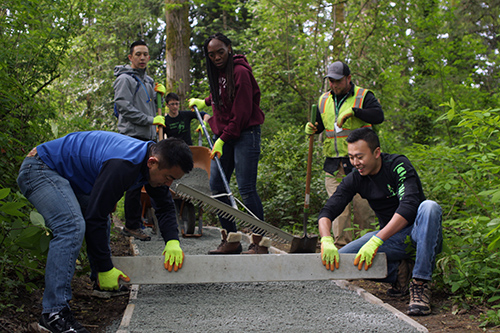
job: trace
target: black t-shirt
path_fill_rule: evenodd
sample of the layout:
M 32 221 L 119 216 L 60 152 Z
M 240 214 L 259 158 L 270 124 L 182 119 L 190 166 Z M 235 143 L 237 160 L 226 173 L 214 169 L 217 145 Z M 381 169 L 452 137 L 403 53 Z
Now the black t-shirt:
M 396 212 L 405 218 L 409 224 L 413 223 L 416 217 L 417 211 L 419 206 L 425 199 L 420 179 L 416 171 L 409 160 L 403 155 L 382 153 L 382 166 L 380 171 L 375 175 L 361 176 L 357 170 L 355 169 L 344 178 L 334 194 L 329 198 L 326 204 L 321 211 L 318 218 L 327 217 L 332 221 L 341 214 L 348 203 L 351 202 L 355 194 L 358 193 L 367 200 L 377 216 L 379 220 L 380 229 L 382 229 L 390 220 Z
M 186 111 L 179 111 L 178 117 L 173 118 L 168 115 L 168 113 L 165 117 L 165 124 L 164 133 L 169 137 L 174 137 L 179 138 L 186 142 L 188 145 L 192 145 L 191 132 L 190 128 L 190 124 L 193 119 L 197 120 L 196 112 Z M 200 112 L 202 119 L 207 113 L 205 112 Z M 198 124 L 198 120 L 196 126 L 196 128 Z

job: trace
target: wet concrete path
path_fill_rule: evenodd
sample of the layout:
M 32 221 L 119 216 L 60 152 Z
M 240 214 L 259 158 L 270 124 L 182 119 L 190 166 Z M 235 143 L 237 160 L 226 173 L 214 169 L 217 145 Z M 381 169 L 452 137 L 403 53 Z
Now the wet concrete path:
M 133 333 L 144 332 L 348 332 L 426 332 L 426 328 L 364 291 L 340 280 L 320 281 L 238 283 L 155 285 L 134 286 L 126 313 L 120 323 L 116 323 L 107 329 L 107 332 Z M 187 255 L 205 254 L 220 243 L 220 231 L 215 228 L 204 228 L 202 238 L 181 238 L 181 246 Z M 133 241 L 139 256 L 161 255 L 165 243 L 154 234 L 150 242 Z M 248 246 L 248 240 L 243 245 L 244 251 Z

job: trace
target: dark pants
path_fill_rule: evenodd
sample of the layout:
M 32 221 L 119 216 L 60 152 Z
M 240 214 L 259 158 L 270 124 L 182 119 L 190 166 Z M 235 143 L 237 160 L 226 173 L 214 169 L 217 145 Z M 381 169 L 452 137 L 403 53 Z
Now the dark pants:
M 221 166 L 228 182 L 229 182 L 233 173 L 235 171 L 239 192 L 246 207 L 262 221 L 264 218 L 263 207 L 256 188 L 258 165 L 260 153 L 261 133 L 260 126 L 255 126 L 243 131 L 238 139 L 229 141 L 223 145 L 223 153 L 220 159 Z M 212 161 L 210 182 L 211 190 L 214 195 L 221 194 L 226 192 L 220 173 L 214 160 Z M 237 232 L 236 222 L 219 215 L 219 219 L 221 226 L 229 232 Z M 230 205 L 229 197 L 224 196 L 217 199 Z
M 125 225 L 127 229 L 135 230 L 141 228 L 142 224 L 142 220 L 141 217 L 142 213 L 141 198 L 141 191 L 142 187 L 127 191 L 125 195 L 124 207 L 125 215 L 125 221 L 126 219 Z
M 131 190 L 126 191 L 125 196 L 124 206 L 125 218 L 125 227 L 128 229 L 134 230 L 138 229 L 142 227 L 142 214 L 141 195 L 141 191 L 142 187 Z M 151 140 L 135 137 L 134 138 L 144 141 L 151 141 Z

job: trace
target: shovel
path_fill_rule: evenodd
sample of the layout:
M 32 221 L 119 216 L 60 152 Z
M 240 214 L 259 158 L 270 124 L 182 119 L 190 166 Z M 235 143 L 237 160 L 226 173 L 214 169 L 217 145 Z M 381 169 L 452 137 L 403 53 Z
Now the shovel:
M 158 115 L 162 116 L 162 104 L 161 99 L 162 97 L 160 93 L 157 93 L 157 103 Z M 158 130 L 158 137 L 159 135 L 158 141 L 160 141 L 164 139 L 163 131 L 163 127 L 159 125 L 157 126 Z
M 305 196 L 303 225 L 304 233 L 304 237 L 300 238 L 296 236 L 292 241 L 289 253 L 315 253 L 318 240 L 318 236 L 316 235 L 308 237 L 307 232 L 307 225 L 309 212 L 310 190 L 311 173 L 312 163 L 312 157 L 314 138 L 314 134 L 309 136 L 309 140 L 308 159 L 307 163 L 306 184 Z M 311 123 L 315 125 L 316 111 L 316 105 L 312 105 L 311 116 Z

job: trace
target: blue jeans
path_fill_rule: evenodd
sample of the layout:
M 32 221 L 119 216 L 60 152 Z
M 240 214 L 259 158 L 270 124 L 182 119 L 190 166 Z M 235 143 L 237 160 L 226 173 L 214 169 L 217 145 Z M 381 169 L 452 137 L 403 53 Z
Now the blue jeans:
M 46 226 L 51 229 L 53 236 L 50 242 L 45 274 L 45 289 L 42 303 L 43 307 L 42 313 L 58 312 L 65 307 L 69 307 L 69 302 L 72 297 L 71 281 L 73 277 L 76 263 L 85 234 L 85 221 L 77 198 L 68 180 L 59 175 L 56 171 L 51 170 L 37 155 L 33 157 L 27 157 L 21 166 L 17 181 L 22 193 L 35 207 L 44 218 Z
M 256 188 L 258 165 L 260 155 L 261 133 L 260 126 L 254 126 L 242 132 L 239 138 L 235 140 L 230 140 L 223 145 L 223 153 L 220 159 L 221 166 L 228 182 L 230 181 L 233 172 L 235 170 L 238 189 L 244 204 L 248 209 L 260 219 L 264 219 L 263 207 Z M 219 170 L 214 160 L 211 164 L 210 186 L 212 193 L 215 195 L 223 193 L 227 193 L 224 186 Z M 237 228 L 235 222 L 223 217 L 219 215 L 221 226 L 229 232 L 236 232 Z M 229 197 L 223 196 L 218 199 L 230 205 Z
M 388 277 L 377 281 L 384 282 L 394 283 L 397 278 L 398 267 L 401 260 L 410 259 L 411 255 L 406 252 L 407 247 L 410 246 L 416 249 L 415 265 L 411 277 L 431 281 L 432 275 L 435 265 L 436 255 L 440 253 L 442 249 L 442 228 L 441 224 L 442 216 L 442 211 L 440 206 L 435 201 L 427 200 L 420 204 L 418 209 L 416 218 L 414 223 L 404 228 L 384 242 L 379 248 L 377 253 L 386 253 L 388 269 Z M 357 253 L 362 246 L 374 235 L 379 231 L 375 231 L 366 234 L 362 237 L 348 244 L 340 249 L 338 253 Z M 411 244 L 404 243 L 408 236 L 410 236 Z

